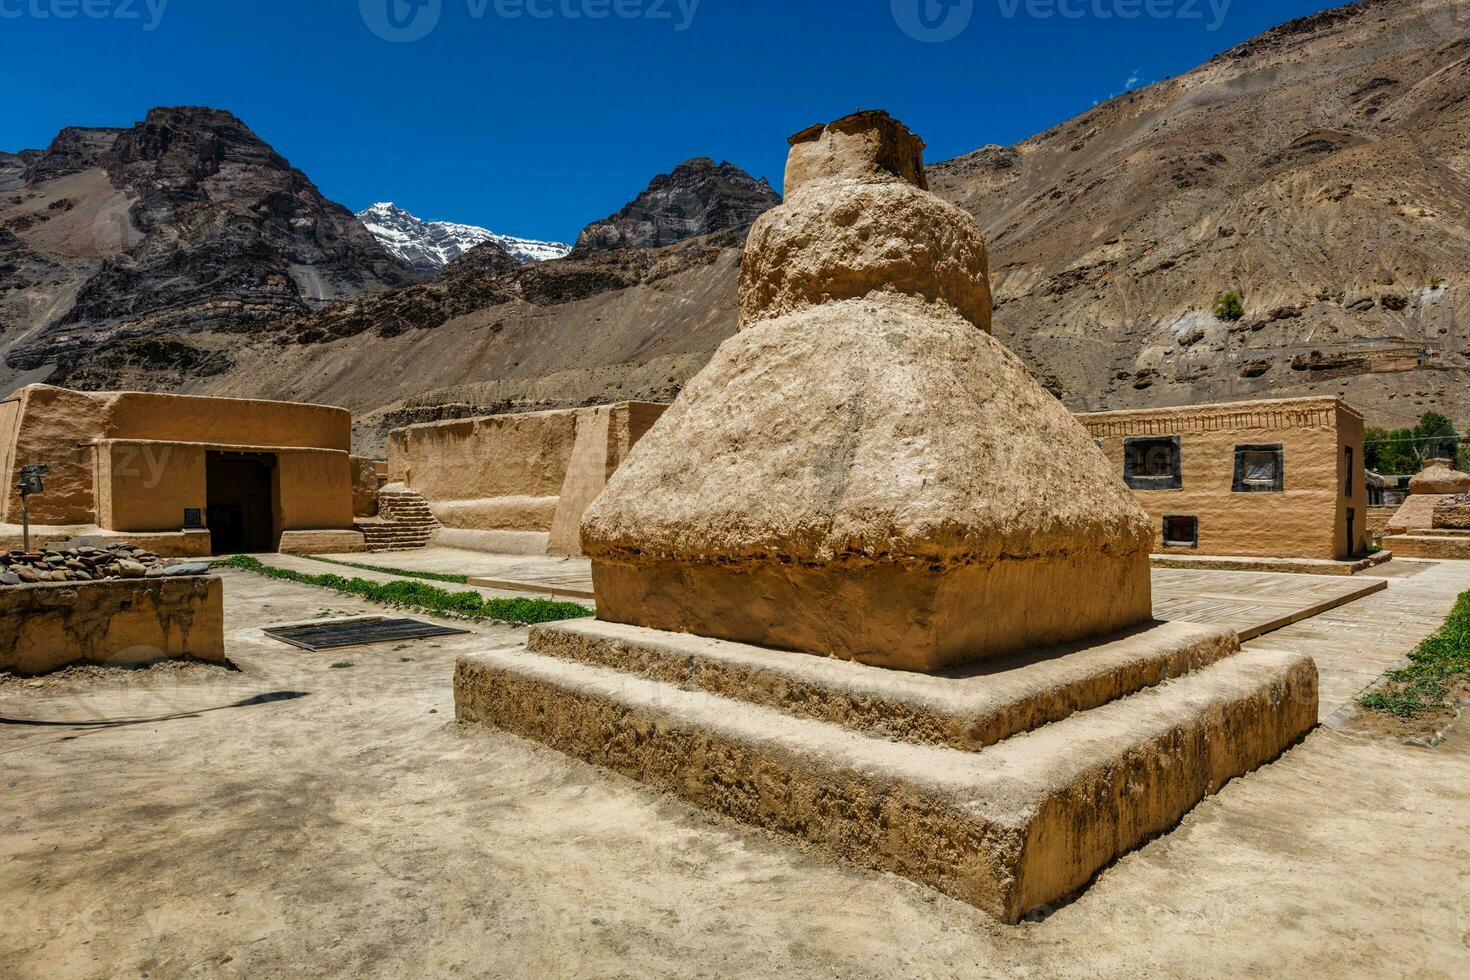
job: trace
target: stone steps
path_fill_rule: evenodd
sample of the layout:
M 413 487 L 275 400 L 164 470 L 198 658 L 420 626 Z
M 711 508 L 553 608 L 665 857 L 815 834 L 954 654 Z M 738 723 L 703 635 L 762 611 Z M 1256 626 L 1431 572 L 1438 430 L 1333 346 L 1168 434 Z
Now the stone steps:
M 454 679 L 459 720 L 496 725 L 755 825 L 803 837 L 846 859 L 925 882 L 1009 922 L 1084 887 L 1101 866 L 1175 824 L 1193 805 L 1228 781 L 1273 759 L 1317 723 L 1317 670 L 1309 657 L 1270 651 L 1240 652 L 1232 633 L 1158 624 L 1106 643 L 982 667 L 958 676 L 925 676 L 612 624 L 581 622 L 536 628 L 528 651 L 493 651 L 461 658 Z
M 381 490 L 379 494 L 379 518 L 358 520 L 354 526 L 363 534 L 369 551 L 386 551 L 409 550 L 426 547 L 440 526 L 425 499 L 416 492 L 404 490 Z

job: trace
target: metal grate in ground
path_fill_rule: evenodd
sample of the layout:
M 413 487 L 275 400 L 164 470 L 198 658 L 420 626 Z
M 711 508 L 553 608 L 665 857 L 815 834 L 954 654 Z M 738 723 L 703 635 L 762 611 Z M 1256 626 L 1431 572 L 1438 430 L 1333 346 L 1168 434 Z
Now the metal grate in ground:
M 371 618 L 265 629 L 265 634 L 299 648 L 315 651 L 352 646 L 388 643 L 409 640 L 465 634 L 468 630 L 447 627 L 411 619 Z

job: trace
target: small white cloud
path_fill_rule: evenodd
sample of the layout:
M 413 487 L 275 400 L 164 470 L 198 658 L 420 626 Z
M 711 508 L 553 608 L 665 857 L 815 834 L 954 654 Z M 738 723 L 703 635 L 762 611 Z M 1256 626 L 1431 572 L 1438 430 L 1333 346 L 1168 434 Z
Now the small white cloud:
M 1124 91 L 1129 91 L 1136 87 L 1140 80 L 1139 72 L 1136 69 L 1128 78 L 1125 83 Z

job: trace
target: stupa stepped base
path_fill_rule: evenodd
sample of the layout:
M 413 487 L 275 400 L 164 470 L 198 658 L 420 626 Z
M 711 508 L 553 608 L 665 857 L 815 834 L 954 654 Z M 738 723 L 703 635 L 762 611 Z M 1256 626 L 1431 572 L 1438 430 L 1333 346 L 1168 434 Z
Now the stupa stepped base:
M 1233 633 L 1160 623 L 1094 644 L 1001 661 L 942 676 L 903 673 L 852 663 L 616 624 L 579 622 L 534 629 L 529 651 L 497 651 L 461 658 L 455 673 L 456 712 L 461 721 L 486 723 L 535 740 L 751 824 L 805 838 L 844 859 L 922 881 L 1008 922 L 1082 889 L 1101 867 L 1174 824 L 1203 797 L 1274 758 L 1317 723 L 1317 672 L 1308 656 L 1240 650 Z
M 1470 531 L 1461 531 L 1442 529 L 1423 529 L 1385 537 L 1382 542 L 1384 549 L 1391 549 L 1396 557 L 1447 560 L 1470 560 Z

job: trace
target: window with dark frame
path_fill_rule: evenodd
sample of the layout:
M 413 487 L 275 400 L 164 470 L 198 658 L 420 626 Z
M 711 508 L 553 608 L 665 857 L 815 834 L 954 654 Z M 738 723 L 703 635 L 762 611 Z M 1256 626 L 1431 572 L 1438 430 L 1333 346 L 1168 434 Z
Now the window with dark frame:
M 1124 441 L 1124 481 L 1131 489 L 1150 490 L 1178 489 L 1182 487 L 1180 439 L 1176 437 L 1131 438 Z
M 1284 488 L 1284 456 L 1281 444 L 1269 445 L 1241 445 L 1236 447 L 1233 492 L 1242 493 L 1261 493 L 1282 492 Z
M 1166 547 L 1179 547 L 1198 548 L 1198 518 L 1194 516 L 1175 515 L 1163 517 L 1163 542 Z
M 1352 446 L 1344 447 L 1346 468 L 1345 487 L 1345 497 L 1352 498 L 1354 491 L 1354 481 L 1355 477 L 1354 468 L 1354 451 Z

